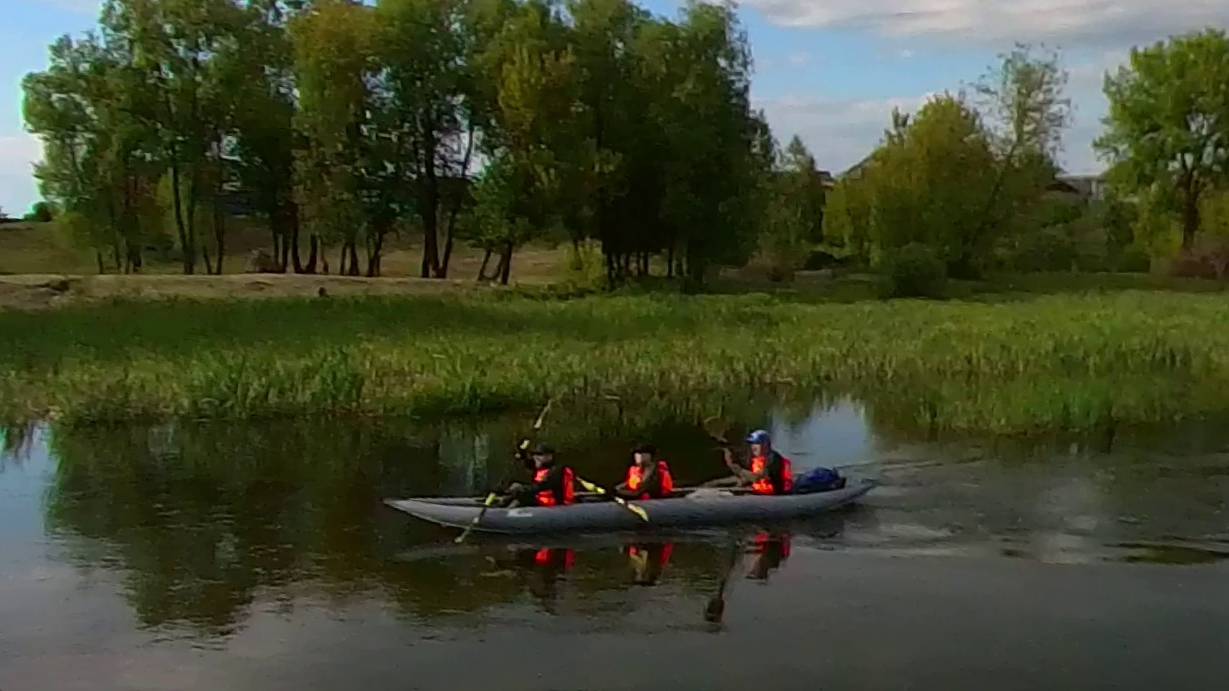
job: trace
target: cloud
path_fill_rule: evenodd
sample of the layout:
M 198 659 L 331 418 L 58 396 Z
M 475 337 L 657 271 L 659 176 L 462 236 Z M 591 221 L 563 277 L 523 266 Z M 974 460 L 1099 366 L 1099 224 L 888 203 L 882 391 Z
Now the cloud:
M 42 145 L 33 135 L 23 134 L 0 137 L 0 209 L 10 216 L 19 216 L 24 214 L 38 197 L 35 181 L 32 172 L 33 164 L 42 158 Z
M 1184 32 L 1203 27 L 1229 24 L 1229 3 L 1224 0 L 745 0 L 745 6 L 758 10 L 774 23 L 795 27 L 844 27 L 867 30 L 890 37 L 915 36 L 935 36 L 987 42 L 1020 41 L 1045 41 L 1063 44 L 1101 42 L 1120 43 Z
M 885 131 L 890 127 L 893 108 L 909 113 L 916 112 L 933 94 L 866 100 L 807 99 L 794 97 L 757 99 L 755 105 L 763 110 L 777 138 L 784 143 L 797 134 L 815 156 L 819 167 L 839 174 L 869 155 L 881 142 Z M 1092 148 L 1092 142 L 1101 132 L 1100 120 L 1105 110 L 1104 102 L 1092 99 L 1090 107 L 1077 110 L 1075 123 L 1064 135 L 1064 151 L 1059 158 L 1065 170 L 1072 173 L 1094 173 L 1105 169 Z
M 905 97 L 868 100 L 843 100 L 807 99 L 792 97 L 757 99 L 756 106 L 763 109 L 776 136 L 784 143 L 797 134 L 814 154 L 820 167 L 839 173 L 861 160 L 879 144 L 885 130 L 890 126 L 892 109 L 897 108 L 907 112 L 915 111 L 925 102 L 927 95 L 913 97 Z

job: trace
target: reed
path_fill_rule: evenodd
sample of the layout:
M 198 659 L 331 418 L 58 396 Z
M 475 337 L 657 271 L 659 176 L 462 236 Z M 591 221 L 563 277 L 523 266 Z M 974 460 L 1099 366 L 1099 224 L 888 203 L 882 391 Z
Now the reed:
M 430 415 L 485 412 L 537 405 L 549 396 L 582 400 L 612 395 L 634 400 L 782 387 L 836 390 L 897 390 L 905 401 L 924 391 L 953 418 L 960 405 L 988 408 L 975 392 L 1051 381 L 1052 388 L 1017 399 L 1006 426 L 1057 424 L 1062 409 L 1079 410 L 1089 382 L 1139 381 L 1194 382 L 1218 392 L 1190 398 L 1192 415 L 1220 404 L 1219 381 L 1229 380 L 1229 304 L 1218 296 L 1127 291 L 1121 294 L 1052 296 L 1006 303 L 904 301 L 842 305 L 802 305 L 760 296 L 609 296 L 560 301 L 498 295 L 229 302 L 119 303 L 38 313 L 0 313 L 0 418 L 19 419 L 52 415 L 76 422 L 182 417 L 233 418 L 311 414 Z M 1183 415 L 1183 385 L 1166 389 L 1165 415 Z M 1121 391 L 1121 399 L 1151 399 L 1146 392 Z M 1102 383 L 1098 401 L 1119 396 Z M 1085 425 L 1079 413 L 1071 413 L 1067 425 Z

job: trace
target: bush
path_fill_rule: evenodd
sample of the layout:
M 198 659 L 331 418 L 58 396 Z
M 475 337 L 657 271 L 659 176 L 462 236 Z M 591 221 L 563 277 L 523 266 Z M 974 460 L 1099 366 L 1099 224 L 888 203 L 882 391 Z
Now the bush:
M 1122 250 L 1114 261 L 1114 269 L 1119 272 L 1130 273 L 1147 273 L 1151 271 L 1151 258 L 1145 249 L 1134 246 L 1130 246 Z
M 48 223 L 54 220 L 54 216 L 52 208 L 50 204 L 44 201 L 40 201 L 33 205 L 30 212 L 26 215 L 24 220 L 28 222 Z
M 803 265 L 803 270 L 808 271 L 815 271 L 833 268 L 840 268 L 846 265 L 847 261 L 837 257 L 830 253 L 822 250 L 814 250 L 809 253 Z
M 1024 272 L 1067 271 L 1071 269 L 1076 260 L 1076 250 L 1070 237 L 1060 229 L 1046 228 L 1022 234 L 1015 246 L 1010 251 L 1006 263 L 1013 271 Z
M 911 243 L 886 257 L 884 263 L 886 282 L 886 297 L 892 298 L 913 297 L 941 298 L 945 294 L 947 279 L 946 264 L 931 247 L 918 243 Z

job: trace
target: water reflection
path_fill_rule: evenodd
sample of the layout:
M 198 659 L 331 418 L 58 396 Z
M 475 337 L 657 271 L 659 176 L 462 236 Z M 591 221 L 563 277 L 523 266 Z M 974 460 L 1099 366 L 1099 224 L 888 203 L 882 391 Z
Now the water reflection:
M 422 424 L 407 420 L 301 420 L 253 425 L 183 423 L 141 427 L 56 428 L 49 436 L 55 462 L 42 502 L 46 530 L 58 548 L 56 559 L 119 574 L 122 593 L 143 628 L 188 630 L 202 636 L 226 636 L 245 624 L 253 608 L 308 599 L 336 610 L 358 602 L 388 602 L 406 619 L 478 625 L 513 607 L 596 622 L 636 620 L 641 628 L 719 625 L 735 583 L 773 582 L 798 549 L 874 550 L 894 554 L 1004 555 L 1048 562 L 1213 563 L 1229 550 L 1222 514 L 1229 491 L 1229 433 L 1211 423 L 1167 430 L 1120 428 L 1114 454 L 1102 453 L 1095 438 L 918 441 L 881 433 L 869 409 L 841 399 L 738 412 L 742 427 L 769 426 L 799 468 L 860 462 L 852 472 L 880 474 L 884 484 L 857 510 L 765 532 L 583 537 L 545 543 L 478 538 L 473 545 L 452 546 L 453 532 L 409 520 L 381 505 L 383 497 L 482 493 L 513 467 L 507 453 L 527 425 L 520 417 Z M 632 439 L 655 439 L 682 485 L 709 479 L 720 472 L 720 459 L 699 423 L 668 419 L 636 421 L 625 427 L 606 421 L 586 429 L 560 422 L 551 438 L 583 476 L 614 484 L 623 473 Z M 8 464 L 47 434 L 5 431 Z

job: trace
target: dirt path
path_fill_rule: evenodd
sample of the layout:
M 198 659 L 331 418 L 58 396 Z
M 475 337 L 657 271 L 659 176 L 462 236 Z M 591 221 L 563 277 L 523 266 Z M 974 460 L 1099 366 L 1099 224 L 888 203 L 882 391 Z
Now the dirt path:
M 241 274 L 217 276 L 149 275 L 89 275 L 28 274 L 0 276 L 0 310 L 38 310 L 73 304 L 114 299 L 245 299 L 368 295 L 397 295 L 474 291 L 486 289 L 468 280 L 436 280 L 413 278 L 363 278 L 319 275 Z

